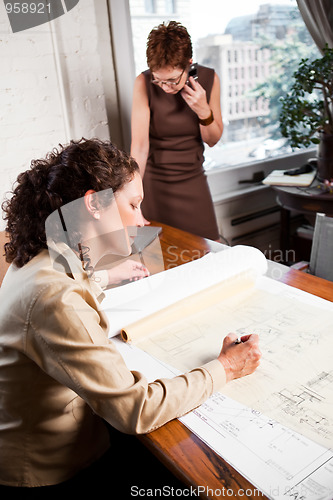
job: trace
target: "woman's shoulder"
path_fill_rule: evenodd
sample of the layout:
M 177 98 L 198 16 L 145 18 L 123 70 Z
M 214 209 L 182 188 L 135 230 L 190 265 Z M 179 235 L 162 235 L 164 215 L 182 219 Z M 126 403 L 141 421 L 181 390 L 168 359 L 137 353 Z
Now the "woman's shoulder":
M 201 73 L 202 74 L 208 75 L 214 78 L 215 72 L 214 68 L 213 68 L 199 64 L 197 65 L 198 75 Z
M 141 82 L 150 82 L 151 78 L 151 73 L 149 69 L 144 71 L 143 71 L 137 75 L 135 80 Z
M 136 98 L 140 100 L 137 102 L 142 102 L 142 98 L 146 98 L 150 95 L 149 94 L 150 72 L 148 71 L 149 75 L 148 75 L 144 72 L 140 73 L 136 78 L 134 84 L 134 98 Z
M 136 76 L 135 81 L 135 86 L 138 87 L 146 88 L 148 84 L 150 81 L 150 71 L 148 70 L 143 72 L 142 72 Z
M 70 287 L 81 286 L 81 279 L 73 279 L 72 271 L 70 267 L 67 263 L 67 259 L 51 259 L 48 249 L 44 249 L 22 267 L 18 267 L 13 264 L 9 267 L 1 288 L 1 294 L 5 294 L 8 300 L 14 302 L 28 303 L 35 300 L 47 290 L 53 289 L 58 289 L 68 290 Z M 82 270 L 80 274 L 84 274 Z
M 205 88 L 206 92 L 208 92 L 208 100 L 210 95 L 210 94 L 214 81 L 214 79 L 216 74 L 214 69 L 206 66 L 201 65 L 197 64 L 198 79 L 199 83 Z

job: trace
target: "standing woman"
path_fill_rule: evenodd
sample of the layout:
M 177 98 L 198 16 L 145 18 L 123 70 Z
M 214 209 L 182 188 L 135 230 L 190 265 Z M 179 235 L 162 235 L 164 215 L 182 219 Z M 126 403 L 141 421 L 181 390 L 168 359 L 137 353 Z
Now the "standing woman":
M 142 205 L 143 215 L 148 219 L 156 220 L 210 239 L 217 240 L 219 235 L 214 208 L 208 184 L 203 167 L 204 157 L 204 142 L 212 148 L 222 136 L 223 126 L 220 104 L 220 85 L 218 76 L 213 69 L 197 65 L 197 80 L 189 75 L 189 67 L 193 63 L 191 40 L 186 28 L 177 22 L 171 21 L 167 24 L 161 24 L 150 32 L 147 44 L 147 61 L 149 69 L 140 74 L 135 81 L 133 98 L 131 155 L 137 160 L 144 183 L 145 199 Z

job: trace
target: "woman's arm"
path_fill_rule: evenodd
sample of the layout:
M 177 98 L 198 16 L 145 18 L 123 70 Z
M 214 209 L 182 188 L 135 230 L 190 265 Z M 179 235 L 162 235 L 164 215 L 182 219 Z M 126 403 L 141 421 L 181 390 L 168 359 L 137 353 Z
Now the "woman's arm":
M 134 85 L 132 110 L 131 125 L 131 155 L 137 162 L 140 168 L 141 177 L 143 177 L 146 165 L 149 149 L 149 134 L 150 112 L 147 92 L 144 75 L 141 73 L 136 79 Z
M 203 120 L 208 119 L 211 115 L 213 113 L 214 120 L 208 125 L 200 125 L 200 129 L 202 140 L 211 147 L 215 145 L 218 142 L 222 135 L 223 129 L 223 125 L 220 101 L 220 83 L 218 75 L 215 73 L 210 99 L 208 104 L 205 89 L 196 81 L 190 76 L 190 82 L 193 88 L 187 85 L 186 84 L 181 93 L 182 96 L 191 109 L 196 113 L 199 119 Z

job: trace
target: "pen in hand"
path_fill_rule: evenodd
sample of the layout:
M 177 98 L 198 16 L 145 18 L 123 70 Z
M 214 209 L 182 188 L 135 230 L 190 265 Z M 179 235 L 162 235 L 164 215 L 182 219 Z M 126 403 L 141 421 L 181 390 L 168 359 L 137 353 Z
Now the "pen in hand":
M 234 344 L 240 344 L 245 342 L 249 339 L 250 335 L 241 335 L 243 336 L 239 336 L 235 341 Z
M 246 334 L 237 336 L 235 333 L 229 333 L 224 339 L 222 349 L 218 358 L 218 359 L 223 365 L 226 375 L 227 382 L 250 374 L 254 372 L 260 363 L 261 354 L 258 343 L 259 343 L 259 336 L 256 334 Z M 237 343 L 242 344 L 237 347 Z

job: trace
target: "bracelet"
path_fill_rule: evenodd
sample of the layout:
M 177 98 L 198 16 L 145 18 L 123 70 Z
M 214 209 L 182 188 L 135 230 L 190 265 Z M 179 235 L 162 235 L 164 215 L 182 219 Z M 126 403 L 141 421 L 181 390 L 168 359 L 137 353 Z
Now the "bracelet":
M 207 126 L 211 124 L 214 120 L 214 116 L 212 111 L 211 109 L 211 113 L 209 117 L 205 119 L 199 119 L 199 123 L 204 126 Z

